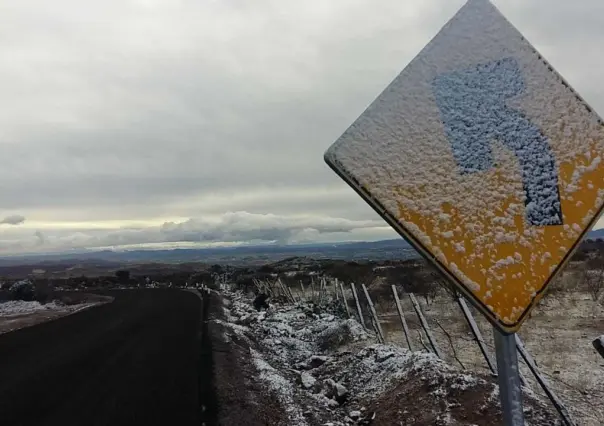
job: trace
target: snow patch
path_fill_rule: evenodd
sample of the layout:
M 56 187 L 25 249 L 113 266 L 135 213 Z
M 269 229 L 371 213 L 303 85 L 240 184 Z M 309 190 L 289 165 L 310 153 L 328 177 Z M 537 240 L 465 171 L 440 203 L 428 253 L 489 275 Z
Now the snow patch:
M 4 302 L 0 302 L 0 316 L 5 317 L 19 315 L 33 314 L 33 313 L 45 311 L 74 310 L 78 310 L 94 304 L 87 303 L 67 306 L 59 302 L 54 301 L 44 304 L 42 304 L 36 301 L 8 301 Z
M 267 362 L 263 358 L 257 351 L 250 349 L 251 356 L 255 366 L 259 373 L 260 379 L 266 383 L 270 389 L 276 393 L 288 415 L 291 423 L 302 426 L 307 424 L 301 411 L 294 402 L 294 390 L 292 384 Z

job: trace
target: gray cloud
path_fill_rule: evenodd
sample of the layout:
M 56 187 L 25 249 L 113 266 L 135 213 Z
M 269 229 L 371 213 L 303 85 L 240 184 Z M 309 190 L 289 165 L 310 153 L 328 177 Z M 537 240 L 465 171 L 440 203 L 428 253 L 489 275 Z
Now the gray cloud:
M 6 217 L 0 221 L 0 225 L 2 224 L 15 225 L 19 225 L 25 222 L 25 217 L 20 215 L 11 215 Z
M 350 239 L 362 239 L 371 238 L 371 233 L 383 237 L 392 237 L 394 233 L 379 220 L 352 220 L 340 218 L 301 215 L 297 216 L 283 216 L 271 214 L 254 214 L 246 212 L 228 212 L 213 220 L 191 219 L 180 222 L 166 222 L 159 226 L 141 227 L 125 227 L 113 230 L 93 229 L 48 229 L 43 232 L 36 230 L 29 238 L 24 231 L 14 232 L 12 241 L 0 243 L 0 250 L 13 252 L 63 250 L 73 248 L 110 247 L 129 245 L 146 245 L 162 243 L 234 243 L 259 242 L 296 243 L 314 241 L 334 241 Z
M 182 218 L 224 218 L 225 212 L 244 211 L 275 221 L 276 234 L 238 230 L 236 238 L 261 237 L 289 240 L 301 234 L 309 238 L 337 237 L 340 233 L 328 233 L 315 222 L 306 232 L 288 218 L 289 232 L 277 218 L 303 216 L 349 219 L 353 223 L 380 219 L 322 163 L 323 152 L 417 53 L 465 0 L 372 1 L 368 0 L 306 1 L 259 0 L 251 4 L 238 0 L 209 1 L 109 0 L 90 5 L 74 0 L 21 0 L 0 13 L 0 107 L 0 142 L 1 216 L 17 210 L 28 218 L 28 234 L 14 234 L 9 226 L 0 230 L 0 239 L 6 252 L 30 247 L 33 232 L 39 230 L 45 237 L 42 246 L 67 248 L 92 244 L 184 238 L 231 238 L 230 233 L 204 224 L 199 232 L 189 230 L 202 225 L 187 222 Z M 510 18 L 595 108 L 604 112 L 604 90 L 598 82 L 604 63 L 600 53 L 602 1 L 585 0 L 581 7 L 559 0 L 500 0 L 494 2 Z M 135 220 L 156 221 L 142 230 L 126 230 L 118 223 L 98 229 L 102 222 Z M 177 218 L 175 229 L 161 231 L 160 223 Z M 358 236 L 382 235 L 380 230 L 372 234 L 361 226 Z M 96 231 L 81 230 L 83 224 Z
M 41 231 L 36 231 L 34 232 L 34 236 L 37 239 L 35 244 L 39 246 L 43 246 L 44 245 L 46 241 L 46 237 L 44 235 Z

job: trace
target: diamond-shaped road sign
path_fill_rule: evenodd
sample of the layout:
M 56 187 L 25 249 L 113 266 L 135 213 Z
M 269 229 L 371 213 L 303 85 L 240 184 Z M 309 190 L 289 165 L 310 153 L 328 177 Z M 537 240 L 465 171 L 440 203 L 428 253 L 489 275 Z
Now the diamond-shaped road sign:
M 585 234 L 596 222 L 604 206 L 604 123 L 488 0 L 470 0 L 325 153 L 325 161 L 374 208 L 395 229 L 429 259 L 503 332 L 516 331 Z

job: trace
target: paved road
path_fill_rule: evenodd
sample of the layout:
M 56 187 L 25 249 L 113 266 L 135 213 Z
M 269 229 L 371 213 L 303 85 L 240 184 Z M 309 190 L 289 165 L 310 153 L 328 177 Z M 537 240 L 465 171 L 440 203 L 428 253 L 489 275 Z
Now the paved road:
M 37 425 L 85 426 L 90 425 L 165 425 L 170 426 L 212 424 L 207 417 L 213 412 L 212 407 L 202 413 L 200 407 L 208 404 L 207 398 L 211 398 L 211 357 L 207 356 L 209 348 L 202 349 L 202 303 L 196 294 L 175 290 L 135 290 L 110 293 L 117 298 L 112 303 L 51 322 L 0 336 L 0 425 L 6 426 Z

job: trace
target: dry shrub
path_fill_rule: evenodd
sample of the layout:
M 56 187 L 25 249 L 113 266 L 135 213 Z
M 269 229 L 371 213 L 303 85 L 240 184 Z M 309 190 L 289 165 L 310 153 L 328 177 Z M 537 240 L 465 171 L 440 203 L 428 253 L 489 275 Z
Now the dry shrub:
M 594 301 L 598 300 L 604 288 L 604 257 L 601 252 L 597 255 L 587 261 L 584 271 L 583 278 L 587 290 Z
M 579 290 L 581 286 L 582 282 L 583 271 L 575 269 L 570 270 L 566 270 L 557 276 L 548 287 L 548 294 L 555 294 L 567 293 Z
M 319 334 L 317 340 L 319 348 L 323 351 L 327 351 L 329 350 L 333 351 L 342 346 L 352 342 L 355 339 L 352 333 L 350 321 L 343 322 L 339 322 L 334 325 L 327 328 Z

